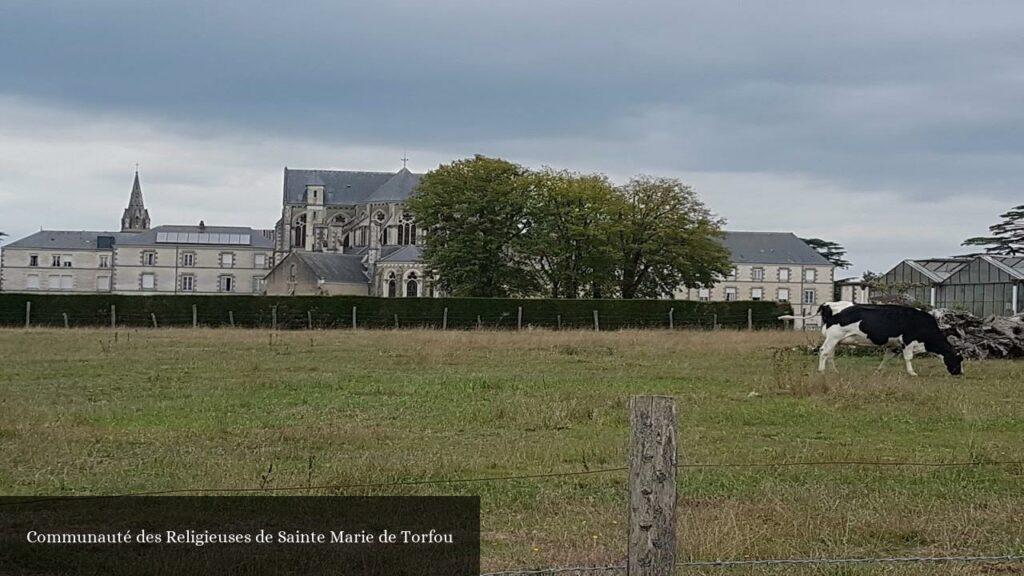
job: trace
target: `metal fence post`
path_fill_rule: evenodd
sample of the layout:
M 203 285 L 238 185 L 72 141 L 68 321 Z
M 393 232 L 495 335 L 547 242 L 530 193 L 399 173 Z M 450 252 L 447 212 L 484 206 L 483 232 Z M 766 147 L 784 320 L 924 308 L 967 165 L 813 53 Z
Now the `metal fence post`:
M 713 316 L 713 329 L 716 330 L 719 328 L 718 323 L 718 316 L 716 312 Z
M 277 330 L 277 307 L 276 305 L 272 307 L 272 328 L 273 330 Z
M 232 328 L 236 327 L 235 326 L 235 322 L 234 318 L 233 311 L 229 310 L 229 323 Z
M 25 322 L 25 328 L 29 328 L 31 325 L 31 301 L 26 301 Z
M 676 407 L 674 398 L 662 396 L 635 396 L 630 399 L 631 440 L 629 458 L 629 519 L 627 575 L 632 576 L 671 576 L 675 574 L 676 542 L 676 473 L 677 469 L 676 434 Z
M 747 314 L 747 318 L 748 330 L 752 331 L 753 329 L 752 309 L 748 308 Z
M 521 330 L 522 329 L 522 325 L 523 311 L 522 306 L 519 306 L 517 312 L 517 330 Z
M 352 310 L 352 329 L 356 329 L 357 327 L 357 307 L 353 305 Z
M 445 307 L 443 311 L 442 331 L 447 329 L 448 321 L 448 307 Z
M 157 318 L 155 313 L 151 313 L 151 318 L 153 326 L 154 329 L 158 328 L 158 323 Z
M 594 328 L 595 332 L 600 330 L 599 319 L 599 314 L 597 310 L 593 310 L 593 318 Z
M 668 316 L 669 316 L 669 326 L 670 330 L 674 329 L 674 308 L 670 308 Z
M 307 310 L 307 321 L 308 329 L 311 330 L 313 329 L 313 321 L 312 314 L 311 310 Z
M 65 312 L 66 313 L 62 313 L 63 320 L 65 329 L 70 327 L 68 314 Z
M 556 321 L 557 329 L 560 330 L 562 329 L 562 318 L 560 314 L 556 315 Z
M 197 305 L 193 304 L 192 307 L 192 326 L 193 328 L 197 328 L 198 324 L 197 307 Z
M 111 328 L 116 328 L 116 305 L 111 305 L 110 310 L 110 314 Z
M 394 325 L 395 329 L 399 329 L 400 327 L 398 313 L 394 314 Z

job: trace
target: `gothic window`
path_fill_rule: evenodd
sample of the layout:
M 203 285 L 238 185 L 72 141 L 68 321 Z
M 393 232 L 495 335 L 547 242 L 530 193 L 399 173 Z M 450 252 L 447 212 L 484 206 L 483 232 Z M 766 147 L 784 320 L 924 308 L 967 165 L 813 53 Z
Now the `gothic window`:
M 419 286 L 418 277 L 415 271 L 411 271 L 407 276 L 406 291 L 406 297 L 418 297 L 418 292 Z
M 397 297 L 397 286 L 396 277 L 393 271 L 388 275 L 387 282 L 387 297 L 392 298 Z
M 302 214 L 296 221 L 294 225 L 294 229 L 293 246 L 302 247 L 305 243 L 306 226 L 307 218 L 305 214 Z
M 398 230 L 398 245 L 412 245 L 416 243 L 416 227 L 414 223 L 408 222 L 399 223 Z

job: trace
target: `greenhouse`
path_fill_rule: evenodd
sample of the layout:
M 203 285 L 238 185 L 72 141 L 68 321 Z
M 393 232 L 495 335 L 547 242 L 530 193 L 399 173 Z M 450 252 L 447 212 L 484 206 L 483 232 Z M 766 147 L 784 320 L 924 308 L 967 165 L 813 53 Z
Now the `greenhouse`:
M 889 294 L 902 294 L 914 302 L 938 307 L 964 310 L 981 317 L 992 315 L 1013 315 L 1024 311 L 1024 257 L 1015 257 L 980 255 L 971 257 L 917 260 L 905 260 L 886 273 L 879 281 L 882 291 Z

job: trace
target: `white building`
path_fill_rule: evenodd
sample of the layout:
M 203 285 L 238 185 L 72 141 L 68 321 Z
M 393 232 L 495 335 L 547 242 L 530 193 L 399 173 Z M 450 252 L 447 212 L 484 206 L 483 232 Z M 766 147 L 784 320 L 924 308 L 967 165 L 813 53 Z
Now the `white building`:
M 8 244 L 0 254 L 0 291 L 13 292 L 154 294 L 182 293 L 187 294 L 250 294 L 263 292 L 263 279 L 271 267 L 274 247 L 273 232 L 240 227 L 188 226 L 159 226 L 151 229 L 149 215 L 144 205 L 139 177 L 136 173 L 129 203 L 122 216 L 120 232 L 88 231 L 42 231 Z

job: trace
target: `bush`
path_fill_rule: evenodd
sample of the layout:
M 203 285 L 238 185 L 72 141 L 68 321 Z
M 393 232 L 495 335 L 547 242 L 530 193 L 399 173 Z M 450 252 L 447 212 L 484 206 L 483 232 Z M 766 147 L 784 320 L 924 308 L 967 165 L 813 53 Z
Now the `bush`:
M 154 315 L 160 327 L 192 326 L 194 306 L 197 323 L 203 326 L 230 326 L 249 327 L 271 328 L 274 324 L 283 329 L 307 328 L 311 320 L 314 328 L 350 328 L 355 307 L 357 326 L 366 328 L 411 327 L 442 327 L 447 309 L 447 327 L 460 329 L 481 328 L 516 329 L 520 306 L 523 326 L 578 328 L 593 328 L 596 310 L 601 329 L 642 328 L 668 328 L 671 309 L 675 327 L 711 328 L 716 322 L 721 327 L 746 328 L 749 309 L 756 328 L 779 327 L 778 315 L 792 313 L 789 305 L 770 302 L 701 302 L 670 300 L 575 300 L 553 299 L 431 298 L 385 298 L 350 296 L 322 297 L 218 296 L 181 296 L 0 294 L 0 326 L 24 326 L 27 302 L 31 302 L 30 319 L 32 326 L 64 326 L 65 320 L 69 326 L 110 326 L 113 306 L 118 327 L 152 327 Z

